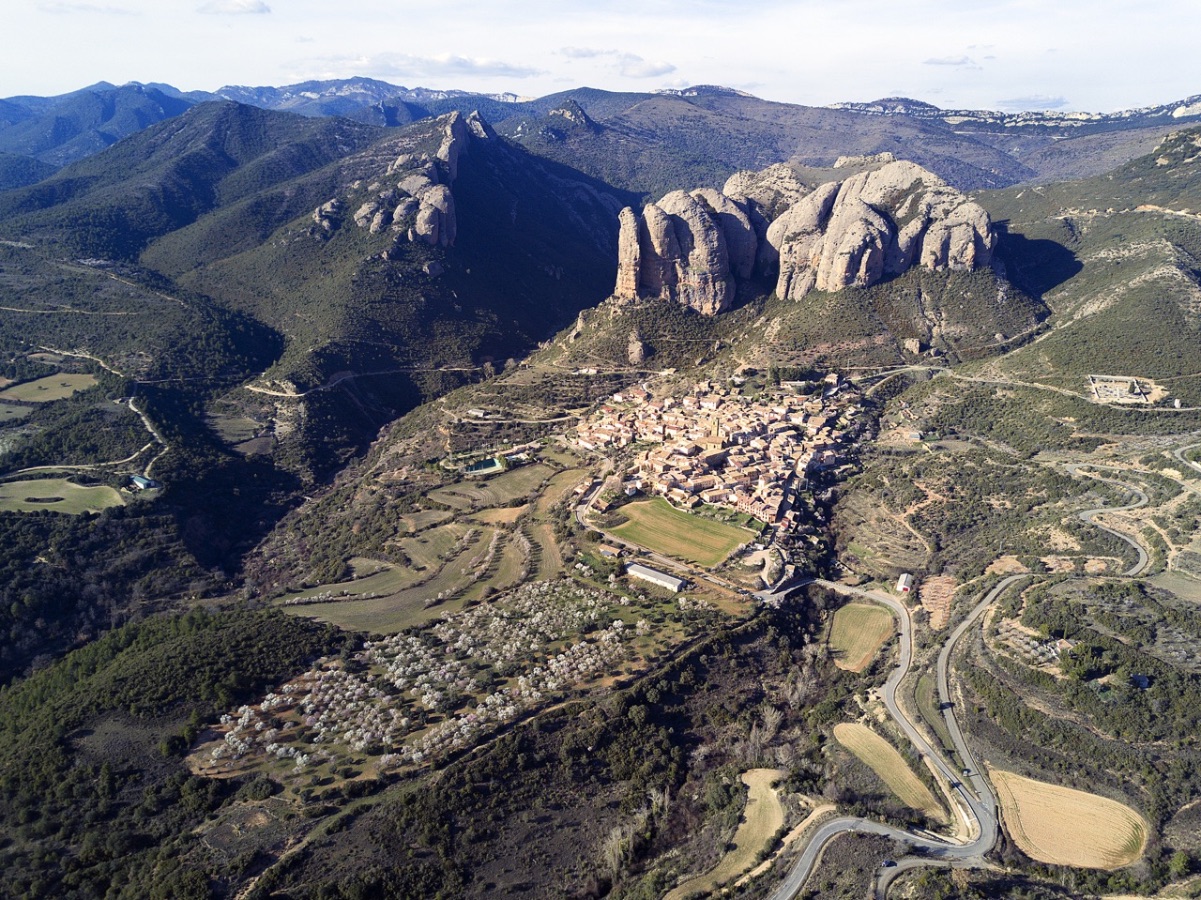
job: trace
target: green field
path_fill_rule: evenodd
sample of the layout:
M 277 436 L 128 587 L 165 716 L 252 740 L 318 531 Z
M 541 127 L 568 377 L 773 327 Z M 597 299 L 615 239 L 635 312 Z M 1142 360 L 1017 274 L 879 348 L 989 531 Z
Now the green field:
M 453 559 L 449 561 L 430 580 L 385 596 L 358 600 L 348 600 L 285 607 L 286 612 L 323 621 L 347 630 L 359 630 L 384 634 L 393 633 L 440 617 L 445 611 L 458 609 L 462 605 L 463 595 L 474 583 L 472 560 L 484 553 L 494 529 L 480 528 L 481 536 L 467 546 Z M 429 603 L 440 594 L 450 598 L 440 603 Z
M 829 637 L 829 645 L 835 653 L 835 664 L 840 668 L 855 672 L 861 672 L 871 663 L 879 649 L 893 633 L 894 625 L 892 614 L 884 608 L 870 603 L 851 602 L 838 609 L 834 616 Z
M 590 476 L 583 470 L 573 469 L 558 473 L 551 480 L 539 498 L 535 506 L 535 513 L 539 518 L 543 517 L 558 503 L 580 484 L 587 480 Z
M 44 510 L 73 514 L 96 512 L 111 507 L 125 505 L 121 495 L 113 488 L 104 486 L 86 487 L 74 484 L 64 479 L 42 479 L 0 483 L 0 512 L 29 512 Z
M 431 498 L 457 509 L 466 510 L 476 507 L 489 507 L 506 505 L 514 500 L 527 496 L 552 474 L 553 469 L 540 463 L 517 468 L 482 482 L 462 482 L 430 492 Z
M 85 390 L 98 384 L 96 377 L 90 374 L 57 374 L 7 388 L 0 395 L 0 400 L 13 400 L 31 402 L 49 402 L 64 399 L 79 391 Z
M 416 569 L 436 569 L 464 534 L 471 530 L 469 525 L 453 522 L 448 524 L 429 529 L 417 535 L 400 539 L 397 544 L 409 558 Z
M 735 548 L 753 539 L 755 535 L 750 531 L 693 515 L 675 508 L 661 497 L 652 500 L 635 502 L 622 507 L 620 511 L 629 521 L 612 529 L 613 533 L 624 539 L 658 553 L 691 561 L 710 567 L 717 566 L 726 559 Z
M 30 407 L 21 407 L 3 403 L 0 403 L 0 425 L 23 418 L 31 412 Z
M 368 594 L 392 594 L 412 585 L 419 579 L 420 575 L 411 569 L 404 569 L 376 561 L 357 558 L 350 562 L 355 579 L 349 581 L 319 585 L 315 587 L 279 598 L 276 603 L 284 603 L 290 600 L 301 600 L 325 594 L 352 596 L 360 596 Z

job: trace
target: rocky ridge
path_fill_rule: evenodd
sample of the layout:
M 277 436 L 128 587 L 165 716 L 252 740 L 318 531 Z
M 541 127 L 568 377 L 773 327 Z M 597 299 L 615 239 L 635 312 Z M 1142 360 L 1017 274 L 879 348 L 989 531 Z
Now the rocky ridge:
M 376 182 L 368 186 L 371 195 L 360 204 L 350 218 L 358 228 L 368 228 L 373 235 L 390 230 L 397 235 L 395 245 L 406 242 L 420 242 L 443 248 L 454 246 L 457 234 L 457 215 L 451 187 L 457 176 L 460 156 L 466 152 L 470 134 L 486 139 L 493 135 L 490 128 L 475 112 L 465 117 L 456 111 L 441 118 L 441 142 L 434 153 L 425 151 L 401 153 L 388 165 L 385 176 L 391 184 Z M 342 225 L 349 205 L 345 200 L 335 197 L 316 208 L 312 215 L 316 234 L 329 235 Z
M 739 281 L 775 275 L 777 296 L 798 301 L 813 289 L 828 292 L 871 285 L 919 265 L 932 270 L 973 270 L 989 265 L 997 239 L 986 210 L 921 166 L 884 155 L 875 159 L 881 166 L 809 190 L 786 165 L 775 165 L 760 173 L 736 173 L 722 190 L 673 191 L 638 214 L 631 207 L 621 210 L 616 298 L 656 297 L 675 301 L 711 316 L 730 307 Z

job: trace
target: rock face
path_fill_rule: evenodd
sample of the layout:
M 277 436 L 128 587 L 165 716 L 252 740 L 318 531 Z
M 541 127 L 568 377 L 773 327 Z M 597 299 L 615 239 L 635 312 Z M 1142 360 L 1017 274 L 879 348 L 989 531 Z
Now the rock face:
M 767 231 L 767 242 L 778 264 L 777 296 L 800 300 L 812 289 L 835 292 L 851 286 L 864 287 L 918 265 L 934 270 L 972 270 L 989 264 L 997 240 L 986 210 L 914 163 L 897 161 L 839 182 L 824 184 L 776 219 Z
M 798 179 L 792 168 L 782 162 L 760 171 L 740 171 L 731 176 L 721 191 L 728 196 L 749 201 L 761 212 L 767 221 L 774 219 L 782 212 L 802 199 L 811 190 Z
M 614 295 L 622 300 L 644 297 L 671 299 L 710 316 L 730 307 L 738 282 L 760 274 L 777 276 L 776 293 L 782 298 L 798 300 L 814 289 L 833 293 L 848 287 L 866 287 L 918 265 L 934 270 L 973 270 L 989 264 L 997 240 L 986 210 L 922 167 L 884 155 L 851 159 L 855 165 L 881 163 L 877 168 L 809 190 L 787 165 L 775 165 L 759 173 L 741 172 L 729 178 L 723 190 L 674 191 L 637 213 L 628 207 L 619 214 L 618 271 Z M 772 222 L 767 216 L 779 210 Z
M 397 235 L 393 247 L 383 253 L 385 259 L 400 257 L 399 245 L 406 241 L 425 243 L 443 248 L 453 246 L 457 236 L 457 218 L 451 186 L 457 176 L 459 160 L 472 138 L 487 140 L 495 136 L 490 126 L 475 112 L 466 117 L 455 111 L 439 120 L 442 129 L 434 134 L 439 143 L 436 151 L 402 153 L 387 166 L 386 176 L 395 186 L 373 183 L 369 189 L 374 192 L 359 205 L 351 217 L 356 226 L 377 234 L 390 230 Z M 347 204 L 336 198 L 315 209 L 312 218 L 323 236 L 329 235 L 341 225 Z
M 735 295 L 735 277 L 749 277 L 753 270 L 759 242 L 747 211 L 734 200 L 714 190 L 706 189 L 687 193 L 679 190 L 668 194 L 658 203 L 647 204 L 640 216 L 628 207 L 619 214 L 619 260 L 615 295 L 620 298 L 655 297 L 674 300 L 708 316 L 728 309 Z

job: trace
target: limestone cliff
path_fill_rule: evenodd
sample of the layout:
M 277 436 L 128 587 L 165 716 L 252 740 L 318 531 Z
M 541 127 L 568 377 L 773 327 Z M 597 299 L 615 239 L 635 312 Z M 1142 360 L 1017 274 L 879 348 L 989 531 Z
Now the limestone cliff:
M 746 278 L 752 274 L 759 242 L 745 206 L 711 188 L 691 192 L 673 191 L 656 203 L 647 204 L 640 216 L 628 207 L 620 213 L 618 273 L 615 294 L 618 298 L 655 297 L 674 300 L 710 316 L 729 308 L 735 293 L 735 277 Z
M 372 183 L 367 189 L 370 193 L 350 217 L 359 228 L 366 228 L 376 235 L 391 229 L 397 235 L 396 241 L 423 242 L 432 246 L 449 247 L 454 245 L 457 234 L 457 216 L 451 187 L 457 176 L 460 158 L 467 150 L 471 137 L 486 141 L 495 135 L 476 112 L 466 117 L 456 111 L 438 120 L 437 149 L 401 153 L 387 165 L 385 175 L 387 182 Z M 342 225 L 343 210 L 348 208 L 344 201 L 335 198 L 314 210 L 313 220 L 320 230 L 318 234 L 327 236 Z M 362 189 L 357 181 L 350 189 Z
M 778 263 L 777 296 L 800 300 L 812 289 L 835 292 L 851 286 L 864 287 L 918 265 L 934 270 L 972 270 L 988 265 L 997 240 L 989 216 L 984 209 L 928 171 L 910 162 L 895 161 L 843 181 L 824 184 L 777 218 L 767 231 L 768 256 Z

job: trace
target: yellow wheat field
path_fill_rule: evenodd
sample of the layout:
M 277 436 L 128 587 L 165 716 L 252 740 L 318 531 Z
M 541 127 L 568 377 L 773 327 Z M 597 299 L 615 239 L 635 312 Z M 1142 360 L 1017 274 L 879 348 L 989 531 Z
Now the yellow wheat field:
M 946 821 L 945 812 L 930 790 L 917 776 L 897 749 L 885 739 L 862 724 L 843 723 L 835 726 L 834 735 L 837 741 L 872 769 L 887 786 L 903 803 L 937 821 Z
M 1114 869 L 1130 864 L 1142 856 L 1148 839 L 1149 828 L 1145 820 L 1130 807 L 1104 797 L 1027 778 L 1010 772 L 991 770 L 990 775 L 997 790 L 1007 829 L 1020 848 L 1032 858 L 1047 863 L 1085 868 Z
M 894 621 L 891 611 L 871 603 L 851 602 L 838 609 L 834 615 L 829 636 L 829 645 L 835 653 L 835 666 L 854 672 L 862 672 L 873 660 L 879 650 L 894 632 Z

